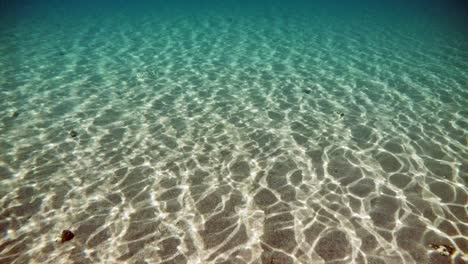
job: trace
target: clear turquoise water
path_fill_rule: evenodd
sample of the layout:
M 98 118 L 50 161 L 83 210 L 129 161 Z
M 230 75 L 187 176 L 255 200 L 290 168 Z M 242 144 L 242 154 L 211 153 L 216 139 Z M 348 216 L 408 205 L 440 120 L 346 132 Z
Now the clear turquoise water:
M 419 263 L 464 263 L 467 259 L 467 193 L 468 51 L 467 8 L 459 1 L 413 1 L 409 3 L 390 1 L 185 1 L 170 2 L 81 1 L 73 4 L 56 1 L 19 1 L 14 5 L 1 1 L 0 28 L 0 263 Z M 59 244 L 55 239 L 66 228 L 76 234 L 74 240 Z

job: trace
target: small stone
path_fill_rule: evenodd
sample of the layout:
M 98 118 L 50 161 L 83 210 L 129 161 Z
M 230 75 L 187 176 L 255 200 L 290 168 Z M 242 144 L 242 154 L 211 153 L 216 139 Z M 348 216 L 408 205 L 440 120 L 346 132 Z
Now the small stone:
M 18 117 L 20 113 L 17 111 L 13 112 L 13 113 L 11 117 L 14 118 Z
M 61 242 L 64 243 L 64 242 L 72 240 L 74 237 L 75 236 L 73 232 L 69 230 L 63 230 L 61 235 L 60 238 Z
M 78 136 L 78 133 L 75 131 L 74 130 L 70 131 L 70 135 L 73 139 L 74 138 Z
M 342 117 L 344 116 L 344 113 L 341 113 L 339 114 L 341 118 Z
M 304 89 L 303 92 L 307 94 L 310 94 L 311 92 L 311 90 L 309 89 Z

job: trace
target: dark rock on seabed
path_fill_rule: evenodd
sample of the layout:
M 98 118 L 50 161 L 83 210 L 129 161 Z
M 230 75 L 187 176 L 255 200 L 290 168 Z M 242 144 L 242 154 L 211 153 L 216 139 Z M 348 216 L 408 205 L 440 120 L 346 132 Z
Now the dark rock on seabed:
M 72 231 L 68 230 L 63 230 L 60 237 L 60 241 L 63 243 L 67 241 L 69 241 L 73 239 L 75 235 L 74 234 Z
M 78 133 L 75 131 L 74 130 L 70 131 L 70 135 L 73 139 L 74 138 L 78 136 Z

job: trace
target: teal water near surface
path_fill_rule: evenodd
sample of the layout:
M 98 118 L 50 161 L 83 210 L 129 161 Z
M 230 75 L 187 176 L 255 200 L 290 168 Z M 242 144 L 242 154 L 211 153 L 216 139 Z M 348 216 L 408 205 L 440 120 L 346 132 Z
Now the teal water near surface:
M 0 29 L 0 263 L 383 263 L 465 263 L 468 250 L 467 183 L 468 167 L 468 52 L 467 7 L 460 1 L 262 1 L 136 1 L 72 1 L 27 1 L 1 2 Z M 75 232 L 74 240 L 57 244 L 56 238 L 65 228 Z

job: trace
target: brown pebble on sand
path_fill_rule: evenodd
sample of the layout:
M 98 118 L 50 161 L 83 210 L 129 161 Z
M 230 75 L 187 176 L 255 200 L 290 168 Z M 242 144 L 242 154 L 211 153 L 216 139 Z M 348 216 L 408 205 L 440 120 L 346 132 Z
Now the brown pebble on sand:
M 67 241 L 72 240 L 74 237 L 75 236 L 73 232 L 69 230 L 63 230 L 60 237 L 60 241 L 63 243 Z

